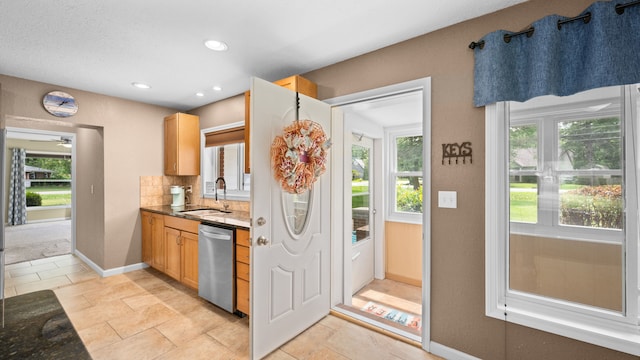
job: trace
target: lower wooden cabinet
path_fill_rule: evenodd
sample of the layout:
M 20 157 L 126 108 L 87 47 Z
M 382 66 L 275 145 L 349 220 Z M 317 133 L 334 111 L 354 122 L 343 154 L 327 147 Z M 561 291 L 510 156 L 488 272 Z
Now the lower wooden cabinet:
M 199 221 L 190 220 L 171 216 L 165 216 L 164 221 L 164 234 L 166 257 L 166 266 L 164 272 L 168 275 L 190 287 L 197 289 L 198 285 L 198 234 L 197 236 Z
M 250 234 L 248 230 L 238 229 L 236 231 L 236 306 L 237 310 L 245 314 L 250 315 L 250 239 L 249 241 Z
M 142 261 L 155 268 L 160 271 L 165 271 L 165 266 L 164 233 L 164 215 L 146 211 L 141 211 L 142 227 Z
M 198 221 L 175 217 L 147 211 L 141 210 L 142 226 L 142 258 L 143 262 L 192 288 L 197 289 L 198 285 Z

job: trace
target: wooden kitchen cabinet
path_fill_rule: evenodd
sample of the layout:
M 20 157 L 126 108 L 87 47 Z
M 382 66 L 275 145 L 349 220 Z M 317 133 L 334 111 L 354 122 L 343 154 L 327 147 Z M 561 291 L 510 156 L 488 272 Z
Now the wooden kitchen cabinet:
M 164 216 L 161 214 L 145 211 L 141 211 L 142 225 L 142 261 L 155 268 L 160 271 L 164 271 L 165 267 L 165 255 L 163 235 L 164 225 Z
M 182 113 L 177 113 L 164 118 L 164 169 L 165 175 L 182 175 L 195 176 L 200 175 L 200 129 L 199 116 Z
M 317 98 L 317 85 L 309 80 L 298 75 L 294 75 L 274 82 L 276 84 L 288 89 L 313 98 Z M 250 91 L 245 91 L 245 126 L 244 130 L 245 152 L 245 173 L 250 173 L 250 97 Z
M 279 85 L 286 88 L 291 90 L 308 96 L 313 98 L 317 98 L 317 86 L 318 85 L 303 77 L 298 75 L 294 75 L 274 82 L 274 84 Z
M 164 238 L 166 254 L 166 265 L 164 273 L 192 288 L 197 289 L 198 285 L 198 234 L 197 236 L 199 221 L 190 220 L 171 216 L 164 216 Z
M 248 230 L 238 229 L 236 231 L 236 309 L 245 314 L 250 315 L 250 234 Z

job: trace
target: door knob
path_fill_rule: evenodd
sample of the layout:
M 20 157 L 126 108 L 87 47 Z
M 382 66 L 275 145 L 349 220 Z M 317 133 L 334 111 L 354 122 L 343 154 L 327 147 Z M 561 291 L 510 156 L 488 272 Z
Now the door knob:
M 265 236 L 259 236 L 257 240 L 257 243 L 260 247 L 261 246 L 267 245 L 269 241 L 268 240 Z

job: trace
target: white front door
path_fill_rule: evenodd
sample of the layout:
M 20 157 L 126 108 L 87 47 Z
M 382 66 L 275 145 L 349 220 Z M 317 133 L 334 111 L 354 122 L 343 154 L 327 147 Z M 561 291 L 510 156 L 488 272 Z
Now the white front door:
M 302 332 L 329 313 L 330 305 L 330 208 L 331 194 L 329 164 L 325 173 L 321 175 L 311 190 L 299 195 L 292 195 L 282 190 L 279 183 L 274 180 L 270 152 L 272 142 L 276 136 L 281 136 L 285 127 L 291 125 L 296 118 L 296 93 L 254 77 L 251 83 L 251 145 L 250 149 L 251 173 L 251 238 L 251 281 L 250 350 L 252 359 L 262 358 Z M 309 119 L 320 125 L 326 134 L 330 137 L 331 111 L 329 104 L 299 94 L 299 120 Z

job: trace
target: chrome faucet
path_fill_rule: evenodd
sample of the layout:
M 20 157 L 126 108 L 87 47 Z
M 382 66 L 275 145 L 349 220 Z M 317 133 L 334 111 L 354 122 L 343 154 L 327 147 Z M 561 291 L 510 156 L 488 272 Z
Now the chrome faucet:
M 216 203 L 218 200 L 218 191 L 217 193 L 218 187 L 218 182 L 222 180 L 223 188 L 224 201 L 226 201 L 226 182 L 223 177 L 219 177 L 215 180 L 214 187 L 215 197 Z

